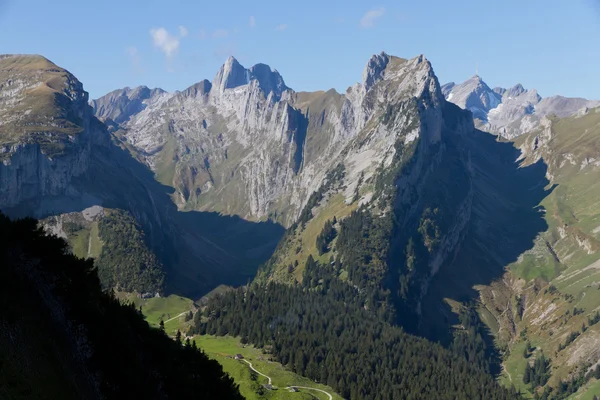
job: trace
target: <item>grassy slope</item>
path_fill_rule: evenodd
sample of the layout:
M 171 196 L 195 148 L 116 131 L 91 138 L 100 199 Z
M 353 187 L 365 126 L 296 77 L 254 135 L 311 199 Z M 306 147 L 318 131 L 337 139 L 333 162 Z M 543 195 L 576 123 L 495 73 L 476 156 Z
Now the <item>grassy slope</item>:
M 521 321 L 516 321 L 517 333 L 527 330 L 526 336 L 532 344 L 541 348 L 552 358 L 552 375 L 551 384 L 556 384 L 559 379 L 568 379 L 576 367 L 587 361 L 594 362 L 600 355 L 600 325 L 595 325 L 589 328 L 564 350 L 558 352 L 558 347 L 569 333 L 580 330 L 591 314 L 600 308 L 600 265 L 595 263 L 600 256 L 600 168 L 593 165 L 582 166 L 583 161 L 597 157 L 600 152 L 600 111 L 592 112 L 586 116 L 552 120 L 552 139 L 541 149 L 544 160 L 550 167 L 549 172 L 554 176 L 553 183 L 559 185 L 540 203 L 546 210 L 547 229 L 536 241 L 534 247 L 516 262 L 509 266 L 512 274 L 527 281 L 524 293 L 528 298 L 526 311 Z M 522 354 L 525 340 L 518 337 L 510 347 L 511 351 L 505 362 L 505 366 L 512 379 L 505 373 L 500 380 L 522 388 L 522 376 L 525 364 Z M 594 394 L 600 395 L 600 382 L 593 381 L 570 398 L 575 399 L 591 399 Z M 551 294 L 542 290 L 537 294 L 531 289 L 536 278 L 548 282 L 558 289 L 557 293 Z M 517 139 L 517 146 L 531 139 L 534 134 Z M 574 306 L 584 310 L 582 315 L 572 316 Z
M 316 260 L 322 263 L 328 263 L 330 258 L 333 253 L 329 252 L 319 256 L 316 246 L 316 238 L 321 232 L 326 221 L 331 220 L 335 216 L 338 221 L 349 215 L 357 207 L 357 203 L 350 204 L 346 204 L 342 193 L 337 193 L 327 200 L 322 201 L 322 206 L 316 208 L 313 212 L 314 216 L 306 225 L 304 229 L 298 227 L 294 233 L 280 250 L 278 256 L 280 261 L 277 264 L 280 268 L 274 271 L 272 275 L 273 279 L 285 282 L 296 280 L 301 281 L 306 261 L 310 254 Z M 286 266 L 294 263 L 298 260 L 298 266 L 290 275 Z M 334 241 L 330 247 L 334 246 L 335 240 Z M 299 247 L 300 251 L 296 252 Z
M 285 389 L 288 385 L 295 385 L 319 388 L 332 394 L 335 399 L 342 399 L 332 389 L 324 385 L 317 384 L 286 369 L 279 363 L 268 360 L 269 356 L 263 354 L 261 350 L 250 346 L 243 347 L 237 338 L 229 337 L 217 337 L 205 335 L 206 336 L 196 336 L 194 339 L 199 347 L 203 349 L 210 357 L 216 360 L 223 366 L 224 370 L 232 376 L 236 383 L 240 385 L 240 391 L 248 400 L 261 399 L 327 399 L 327 395 L 317 392 L 301 391 L 297 393 L 291 393 Z M 279 389 L 272 391 L 267 391 L 262 395 L 257 394 L 255 385 L 251 378 L 251 370 L 247 364 L 231 357 L 238 353 L 243 355 L 245 359 L 251 362 L 258 371 L 271 377 L 273 385 Z M 258 374 L 257 381 L 260 385 L 267 383 L 267 379 Z
M 168 334 L 173 335 L 179 329 L 183 331 L 186 325 L 184 321 L 184 315 L 179 316 L 180 314 L 188 312 L 194 308 L 193 300 L 175 295 L 170 295 L 167 297 L 156 297 L 148 299 L 142 299 L 133 293 L 117 293 L 117 296 L 124 301 L 134 303 L 136 307 L 142 307 L 143 314 L 150 325 L 157 327 L 162 319 L 165 323 L 165 329 Z M 165 322 L 171 319 L 169 322 Z

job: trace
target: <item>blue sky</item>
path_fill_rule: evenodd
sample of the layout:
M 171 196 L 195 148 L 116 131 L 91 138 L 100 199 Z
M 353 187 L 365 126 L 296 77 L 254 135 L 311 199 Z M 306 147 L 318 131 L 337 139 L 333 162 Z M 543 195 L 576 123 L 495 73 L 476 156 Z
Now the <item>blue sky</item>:
M 371 55 L 382 51 L 405 58 L 423 54 L 430 60 L 441 82 L 462 81 L 473 75 L 478 64 L 479 73 L 490 86 L 510 86 L 521 82 L 526 88 L 536 88 L 542 96 L 557 94 L 600 99 L 600 0 L 488 0 L 372 1 L 352 0 L 256 1 L 106 0 L 93 2 L 86 0 L 0 0 L 0 53 L 39 53 L 75 74 L 94 98 L 116 88 L 143 84 L 168 90 L 181 90 L 205 78 L 211 79 L 228 55 L 234 55 L 246 68 L 261 61 L 279 70 L 288 85 L 298 91 L 334 88 L 341 92 L 360 79 L 363 67 Z

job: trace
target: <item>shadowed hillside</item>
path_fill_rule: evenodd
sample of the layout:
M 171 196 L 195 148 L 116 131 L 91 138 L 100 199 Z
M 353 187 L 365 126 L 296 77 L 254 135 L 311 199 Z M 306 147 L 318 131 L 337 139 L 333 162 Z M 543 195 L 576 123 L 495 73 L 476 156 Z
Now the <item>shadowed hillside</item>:
M 238 389 L 216 361 L 209 360 L 206 355 L 190 345 L 185 346 L 172 340 L 162 331 L 150 328 L 133 306 L 121 305 L 112 295 L 102 292 L 93 263 L 69 255 L 67 244 L 61 239 L 47 236 L 32 218 L 12 222 L 0 214 L 0 367 L 0 398 L 5 399 L 165 399 L 184 398 L 241 399 Z
M 191 211 L 187 212 L 179 211 L 170 196 L 174 190 L 156 181 L 151 171 L 114 143 L 95 148 L 89 168 L 85 174 L 74 179 L 74 191 L 72 195 L 39 198 L 4 211 L 9 215 L 20 217 L 30 215 L 42 218 L 52 215 L 80 212 L 94 205 L 100 205 L 104 208 L 125 210 L 137 220 L 143 230 L 146 243 L 167 269 L 166 292 L 199 298 L 220 284 L 233 285 L 244 284 L 255 275 L 258 266 L 269 258 L 283 232 L 283 227 L 271 222 L 249 222 L 237 216 L 224 216 L 216 213 Z
M 445 298 L 461 302 L 469 302 L 479 298 L 479 292 L 473 288 L 479 285 L 488 285 L 503 276 L 506 266 L 517 260 L 520 255 L 532 248 L 538 235 L 546 230 L 545 211 L 539 204 L 554 188 L 548 188 L 549 182 L 546 178 L 547 167 L 541 160 L 532 165 L 521 166 L 518 160 L 520 153 L 511 143 L 496 141 L 494 136 L 480 131 L 475 131 L 466 138 L 466 144 L 469 151 L 472 174 L 472 187 L 473 193 L 471 217 L 461 246 L 455 257 L 445 264 L 433 279 L 432 284 L 423 301 L 423 317 L 419 330 L 430 339 L 446 341 L 450 338 L 448 326 L 444 326 L 443 320 L 449 325 L 459 322 Z

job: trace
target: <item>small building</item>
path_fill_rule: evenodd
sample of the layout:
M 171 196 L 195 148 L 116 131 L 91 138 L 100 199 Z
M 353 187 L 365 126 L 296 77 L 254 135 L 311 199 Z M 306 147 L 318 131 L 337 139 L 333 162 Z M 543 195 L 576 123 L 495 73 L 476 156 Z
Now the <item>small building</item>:
M 237 360 L 241 360 L 245 358 L 244 357 L 242 354 L 236 354 L 234 358 Z
M 272 384 L 264 384 L 263 387 L 268 390 L 274 390 L 274 388 Z
M 289 392 L 294 392 L 292 393 L 298 392 L 298 389 L 295 387 L 290 387 L 289 390 Z

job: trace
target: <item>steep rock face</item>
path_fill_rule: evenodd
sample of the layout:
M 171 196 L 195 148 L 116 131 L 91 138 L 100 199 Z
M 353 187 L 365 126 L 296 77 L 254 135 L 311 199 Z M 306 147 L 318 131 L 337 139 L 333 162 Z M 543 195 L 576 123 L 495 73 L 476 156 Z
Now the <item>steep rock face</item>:
M 542 118 L 549 115 L 555 115 L 562 117 L 573 115 L 586 109 L 600 105 L 600 101 L 595 101 L 578 98 L 568 98 L 561 96 L 542 98 L 535 89 L 527 91 L 520 83 L 508 89 L 498 87 L 491 90 L 480 77 L 476 76 L 456 86 L 453 82 L 443 86 L 442 90 L 446 99 L 464 109 L 470 110 L 473 114 L 478 128 L 510 139 L 533 130 L 539 126 Z
M 72 178 L 82 175 L 89 167 L 91 146 L 105 142 L 108 138 L 99 125 L 94 122 L 93 114 L 87 105 L 87 94 L 78 80 L 69 73 L 40 56 L 15 56 L 10 55 L 0 57 L 0 76 L 3 82 L 0 86 L 0 176 L 0 209 L 15 207 L 22 203 L 38 199 L 42 196 L 56 196 L 68 192 Z
M 245 70 L 234 58 L 229 58 L 216 75 L 211 85 L 203 84 L 204 90 L 191 95 L 190 90 L 175 94 L 157 107 L 147 107 L 121 126 L 125 139 L 155 172 L 160 181 L 176 188 L 175 202 L 184 209 L 212 210 L 253 219 L 272 217 L 288 225 L 293 221 L 311 193 L 319 187 L 328 170 L 345 159 L 355 157 L 366 158 L 345 147 L 356 137 L 368 133 L 363 131 L 374 115 L 381 112 L 386 103 L 421 95 L 432 89 L 431 99 L 442 98 L 430 65 L 423 56 L 407 61 L 383 53 L 372 58 L 364 69 L 363 82 L 353 86 L 343 95 L 333 92 L 297 93 L 286 87 L 280 74 L 261 64 Z M 377 165 L 395 141 L 390 131 L 380 128 L 374 132 L 369 132 L 371 148 L 360 151 L 369 151 L 368 162 Z M 414 131 L 406 141 L 415 140 L 419 133 Z M 388 111 L 393 118 L 394 109 Z

